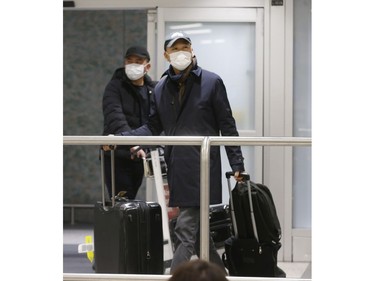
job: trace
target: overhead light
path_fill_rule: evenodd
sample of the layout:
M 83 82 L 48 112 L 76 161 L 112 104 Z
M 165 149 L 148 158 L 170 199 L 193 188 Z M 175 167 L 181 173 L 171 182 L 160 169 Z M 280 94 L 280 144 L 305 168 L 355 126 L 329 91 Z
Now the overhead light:
M 170 26 L 170 29 L 175 30 L 188 29 L 193 28 L 197 28 L 202 27 L 203 24 L 201 23 L 194 23 L 192 24 L 176 25 Z
M 213 31 L 210 29 L 199 29 L 195 30 L 188 30 L 184 31 L 185 33 L 189 35 L 194 34 L 205 34 L 210 33 Z
M 211 44 L 218 44 L 225 43 L 225 39 L 216 39 L 214 40 L 208 39 L 204 40 L 202 40 L 199 42 L 203 45 L 204 43 L 204 45 Z

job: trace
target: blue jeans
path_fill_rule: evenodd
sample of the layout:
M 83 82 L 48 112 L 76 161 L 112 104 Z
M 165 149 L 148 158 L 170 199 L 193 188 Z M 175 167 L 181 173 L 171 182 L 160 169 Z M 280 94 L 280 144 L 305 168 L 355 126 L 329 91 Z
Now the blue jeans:
M 180 207 L 180 213 L 177 219 L 175 230 L 175 234 L 177 238 L 174 255 L 172 261 L 170 272 L 173 274 L 174 270 L 182 263 L 190 260 L 195 253 L 199 258 L 200 250 L 200 211 L 199 207 L 184 208 Z M 213 242 L 212 237 L 210 237 L 209 253 L 210 261 L 217 264 L 225 271 L 225 268 L 221 258 L 218 253 Z

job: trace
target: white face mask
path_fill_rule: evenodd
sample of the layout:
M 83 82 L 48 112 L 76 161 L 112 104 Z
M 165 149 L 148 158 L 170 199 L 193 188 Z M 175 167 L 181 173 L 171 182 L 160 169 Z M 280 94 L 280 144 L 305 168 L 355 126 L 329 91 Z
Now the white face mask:
M 169 54 L 170 60 L 171 65 L 175 68 L 181 71 L 185 70 L 190 64 L 192 61 L 192 54 L 189 52 L 183 51 L 179 51 L 177 52 L 176 52 Z
M 128 78 L 133 81 L 136 80 L 137 80 L 144 76 L 145 72 L 144 71 L 144 66 L 143 64 L 139 64 L 131 63 L 133 64 L 129 64 L 125 65 L 125 72 Z

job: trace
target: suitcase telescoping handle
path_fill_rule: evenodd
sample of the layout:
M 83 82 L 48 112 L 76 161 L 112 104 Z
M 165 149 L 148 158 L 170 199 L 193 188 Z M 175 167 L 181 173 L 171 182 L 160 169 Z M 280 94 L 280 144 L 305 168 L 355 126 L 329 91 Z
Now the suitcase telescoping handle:
M 115 151 L 113 150 L 110 151 L 111 157 L 111 179 L 112 199 L 112 208 L 115 204 L 115 159 L 114 155 Z M 101 149 L 101 169 L 102 189 L 102 199 L 103 209 L 106 209 L 105 202 L 105 170 L 104 151 L 105 150 Z
M 240 172 L 240 176 L 242 176 L 243 180 L 246 181 L 250 181 L 250 175 L 247 173 L 242 172 L 241 174 Z M 234 176 L 235 173 L 232 171 L 227 172 L 225 174 L 227 179 L 230 179 L 230 177 Z
M 258 242 L 259 243 L 257 227 L 256 226 L 254 211 L 253 206 L 251 188 L 250 175 L 246 173 L 241 173 L 240 176 L 242 176 L 243 180 L 247 182 L 248 194 L 249 199 L 250 211 L 251 218 L 254 234 L 254 236 Z M 234 172 L 230 171 L 231 172 L 226 172 L 226 176 L 228 184 L 228 189 L 230 198 L 231 208 L 231 214 L 235 237 L 238 237 L 238 231 L 237 226 L 233 201 L 232 194 L 231 183 L 230 179 L 233 175 L 234 177 Z

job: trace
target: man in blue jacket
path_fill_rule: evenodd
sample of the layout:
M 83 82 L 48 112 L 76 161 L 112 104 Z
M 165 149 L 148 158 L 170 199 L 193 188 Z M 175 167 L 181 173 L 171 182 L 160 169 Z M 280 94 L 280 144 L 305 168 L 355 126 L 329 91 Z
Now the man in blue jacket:
M 154 98 L 152 105 L 150 119 L 145 125 L 133 131 L 121 133 L 121 135 L 159 135 L 163 130 L 166 136 L 234 136 L 238 136 L 238 134 L 224 84 L 221 78 L 216 74 L 198 67 L 196 58 L 193 54 L 192 43 L 189 37 L 184 32 L 175 32 L 166 39 L 164 46 L 164 58 L 170 62 L 170 66 L 156 86 Z M 168 169 L 167 177 L 170 190 L 169 207 L 180 207 L 180 214 L 177 219 L 175 233 L 178 239 L 171 266 L 171 274 L 181 262 L 188 261 L 195 254 L 199 255 L 200 197 L 200 146 L 166 146 L 164 154 Z M 221 165 L 220 146 L 212 146 L 210 152 L 210 204 L 218 204 L 222 202 Z M 225 146 L 229 162 L 237 180 L 240 180 L 239 173 L 244 171 L 243 155 L 239 146 Z M 216 250 L 212 239 L 210 239 L 210 260 L 224 269 L 222 261 Z

